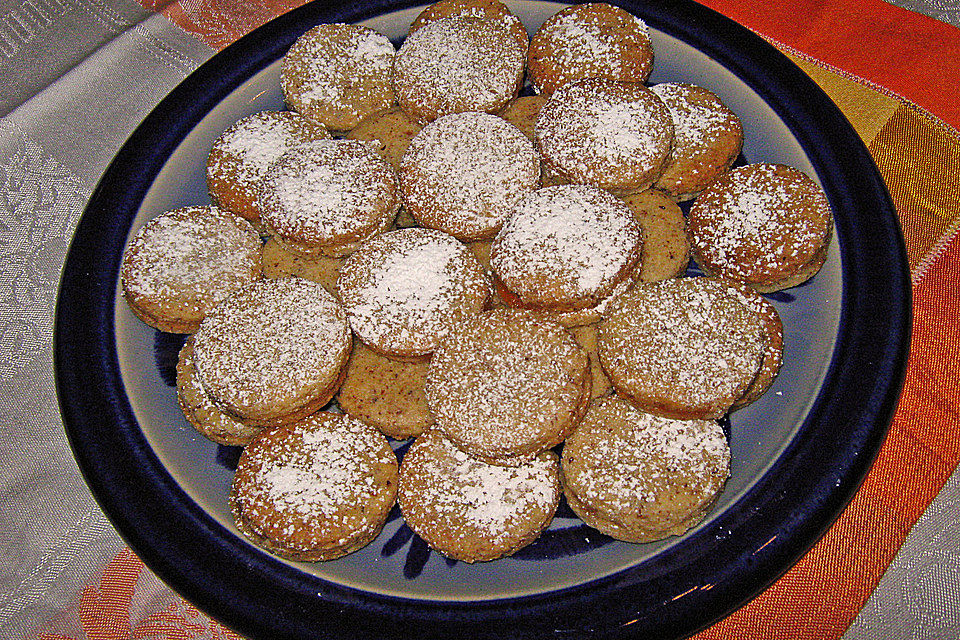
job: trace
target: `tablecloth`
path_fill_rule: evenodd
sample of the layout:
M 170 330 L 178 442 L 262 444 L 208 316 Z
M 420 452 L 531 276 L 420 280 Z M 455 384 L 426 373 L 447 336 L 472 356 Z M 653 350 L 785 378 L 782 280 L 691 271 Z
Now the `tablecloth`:
M 244 33 L 300 2 L 201 0 L 137 3 L 131 0 L 0 0 L 0 399 L 0 638 L 233 638 L 237 637 L 165 587 L 122 542 L 87 491 L 65 439 L 53 383 L 51 339 L 58 278 L 73 228 L 108 161 L 150 108 L 199 64 Z M 960 437 L 960 362 L 954 345 L 960 343 L 960 244 L 956 235 L 960 219 L 960 102 L 952 97 L 960 81 L 960 9 L 939 0 L 898 0 L 903 8 L 877 0 L 705 0 L 707 4 L 755 30 L 793 57 L 846 113 L 876 160 L 898 209 L 911 264 L 915 323 L 904 393 L 886 443 L 859 493 L 822 540 L 774 585 L 737 612 L 700 634 L 699 638 L 960 638 Z

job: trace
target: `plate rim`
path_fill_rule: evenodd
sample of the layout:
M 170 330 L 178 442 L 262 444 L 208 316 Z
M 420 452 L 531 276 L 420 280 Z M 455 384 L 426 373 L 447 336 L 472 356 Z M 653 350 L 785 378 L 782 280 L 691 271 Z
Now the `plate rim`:
M 796 435 L 769 470 L 709 530 L 696 531 L 666 557 L 654 556 L 642 562 L 644 580 L 638 580 L 636 567 L 577 586 L 518 598 L 462 602 L 427 601 L 367 593 L 327 582 L 250 548 L 190 500 L 161 464 L 138 428 L 122 383 L 115 346 L 113 310 L 119 261 L 115 245 L 110 268 L 97 272 L 104 237 L 125 239 L 139 204 L 164 161 L 198 120 L 247 78 L 276 61 L 298 35 L 319 22 L 354 22 L 419 4 L 405 0 L 376 0 L 352 7 L 316 0 L 270 21 L 210 58 L 163 99 L 123 145 L 90 198 L 69 248 L 58 292 L 54 331 L 54 375 L 67 438 L 90 490 L 127 543 L 161 579 L 219 621 L 253 638 L 357 635 L 358 630 L 371 637 L 447 637 L 455 629 L 481 637 L 528 637 L 576 618 L 580 626 L 566 630 L 577 635 L 675 637 L 692 634 L 742 605 L 780 576 L 823 534 L 858 489 L 885 437 L 903 384 L 912 318 L 910 281 L 903 239 L 890 196 L 865 146 L 828 96 L 785 56 L 759 36 L 710 9 L 688 0 L 616 2 L 654 27 L 687 42 L 732 71 L 761 96 L 796 135 L 836 208 L 867 213 L 878 220 L 868 229 L 853 216 L 836 218 L 837 236 L 859 240 L 841 243 L 843 297 L 837 344 L 818 397 Z M 740 541 L 729 535 L 721 543 L 749 572 L 697 554 L 717 527 L 732 532 L 748 527 L 770 540 L 758 549 L 755 537 Z M 802 102 L 788 102 L 768 81 L 772 73 L 778 87 L 792 82 L 805 89 Z M 802 499 L 784 496 L 771 506 L 772 487 L 782 492 L 786 479 L 801 481 Z M 819 447 L 821 478 L 806 478 L 812 447 L 822 439 L 837 448 Z M 622 603 L 618 595 L 628 588 L 635 596 L 641 585 L 653 592 Z M 708 580 L 697 583 L 677 569 L 693 566 Z M 779 505 L 784 513 L 776 523 L 756 521 Z M 271 593 L 250 593 L 250 586 L 269 577 Z M 848 429 L 841 447 L 829 427 L 836 423 Z M 860 412 L 850 416 L 842 399 L 857 398 Z M 168 521 L 162 536 L 149 521 L 160 516 Z M 854 384 L 846 375 L 855 372 L 873 382 L 871 395 L 863 377 Z M 892 250 L 879 255 L 865 249 L 878 243 Z M 230 567 L 224 582 L 208 580 Z M 851 344 L 875 346 L 867 355 Z M 886 295 L 876 295 L 878 272 Z

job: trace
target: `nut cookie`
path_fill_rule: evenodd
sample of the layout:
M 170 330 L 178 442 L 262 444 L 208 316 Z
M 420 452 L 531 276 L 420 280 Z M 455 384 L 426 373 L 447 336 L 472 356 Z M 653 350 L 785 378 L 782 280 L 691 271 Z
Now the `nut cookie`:
M 392 71 L 396 50 L 388 38 L 370 28 L 351 24 L 320 24 L 299 37 L 284 56 L 281 63 L 280 84 L 286 102 L 293 109 L 307 117 L 323 124 L 330 130 L 345 131 L 353 128 L 368 116 L 388 109 L 395 104 L 392 80 Z
M 689 243 L 686 233 L 686 219 L 681 209 L 675 202 L 659 191 L 650 189 L 622 196 L 623 201 L 632 210 L 641 226 L 644 238 L 642 256 L 637 280 L 644 282 L 653 282 L 683 275 L 689 263 L 690 255 Z
M 187 339 L 179 354 L 176 369 L 176 381 L 178 404 L 186 419 L 197 431 L 208 439 L 218 444 L 230 446 L 245 446 L 263 431 L 262 427 L 246 424 L 226 414 L 218 408 L 204 390 L 197 376 L 193 361 L 193 336 Z
M 436 421 L 436 428 L 447 436 L 461 449 L 475 457 L 494 464 L 515 465 L 561 442 L 576 425 L 586 408 L 592 391 L 588 356 L 567 331 L 558 324 L 538 319 L 519 310 L 494 309 L 469 318 L 447 333 L 434 352 L 425 387 L 428 406 Z
M 612 396 L 593 403 L 581 423 L 565 443 L 561 463 L 563 488 L 569 506 L 585 523 L 614 538 L 634 543 L 647 542 L 682 534 L 701 521 L 723 487 L 729 475 L 730 453 L 726 438 L 718 423 L 712 420 L 676 420 L 641 412 L 622 398 Z
M 435 422 L 428 409 L 424 393 L 424 387 L 430 361 L 401 361 L 381 355 L 358 341 L 354 347 L 347 365 L 346 374 L 337 396 L 338 405 L 347 414 L 377 428 L 389 438 L 406 439 L 418 435 Z
M 743 297 L 743 302 L 761 318 L 767 337 L 767 346 L 757 376 L 741 397 L 732 405 L 731 410 L 735 410 L 748 405 L 755 401 L 771 387 L 779 373 L 783 360 L 784 341 L 782 320 L 775 306 L 767 299 L 752 289 L 738 283 L 728 283 L 740 292 Z
M 263 269 L 264 277 L 274 279 L 290 276 L 297 276 L 318 283 L 330 294 L 337 296 L 336 283 L 344 258 L 329 257 L 322 255 L 308 256 L 292 252 L 279 243 L 276 238 L 270 237 L 263 245 Z
M 339 139 L 315 141 L 303 144 L 286 153 L 271 166 L 260 186 L 259 197 L 262 223 L 284 247 L 300 254 L 339 257 L 349 254 L 363 241 L 389 228 L 395 220 L 400 204 L 400 198 L 395 170 L 384 157 L 367 142 Z
M 395 169 L 399 169 L 401 158 L 407 149 L 410 143 L 422 127 L 408 116 L 400 108 L 394 108 L 364 120 L 356 127 L 346 134 L 345 138 L 371 142 L 379 146 L 379 150 Z
M 640 226 L 633 214 L 620 199 L 598 188 L 585 185 L 563 185 L 539 189 L 522 200 L 496 237 L 491 249 L 491 266 L 498 281 L 498 291 L 511 306 L 558 312 L 578 311 L 595 307 L 631 275 L 641 256 L 643 239 Z
M 243 117 L 222 133 L 212 147 L 207 159 L 206 172 L 207 185 L 212 199 L 217 205 L 249 220 L 256 225 L 260 223 L 260 213 L 257 192 L 258 185 L 263 180 L 270 165 L 295 146 L 309 140 L 330 139 L 330 133 L 323 125 L 291 111 L 264 111 Z
M 570 182 L 589 184 L 619 193 L 648 189 L 660 176 L 670 157 L 673 142 L 674 130 L 670 113 L 658 96 L 641 84 L 601 79 L 587 79 L 566 84 L 559 88 L 542 108 L 537 118 L 534 131 L 536 144 L 542 155 L 544 165 Z
M 447 114 L 471 111 L 496 112 L 517 96 L 522 83 L 527 44 L 519 42 L 503 21 L 460 15 L 439 19 L 416 30 L 407 37 L 397 53 L 394 69 L 394 86 L 399 105 L 414 120 L 425 124 Z
M 152 219 L 139 229 L 125 249 L 120 269 L 122 293 L 132 312 L 145 323 L 158 330 L 171 333 L 194 333 L 207 314 L 221 301 L 237 290 L 262 278 L 262 244 L 258 233 L 247 220 L 214 206 L 190 206 L 166 212 Z
M 761 292 L 772 292 L 798 285 L 813 276 L 825 261 L 833 229 L 831 208 L 824 192 L 809 176 L 794 168 L 772 163 L 757 163 L 734 168 L 717 178 L 696 200 L 690 210 L 687 229 L 693 256 L 699 266 L 708 274 L 743 283 Z
M 588 3 L 565 8 L 547 19 L 532 37 L 529 48 L 527 65 L 531 80 L 539 93 L 549 96 L 561 86 L 570 82 L 591 78 L 595 78 L 642 83 L 646 81 L 652 69 L 654 53 L 647 26 L 643 21 L 620 8 L 606 3 Z
M 589 359 L 592 383 L 591 388 L 591 395 L 593 399 L 610 395 L 613 391 L 613 387 L 600 364 L 598 350 L 597 339 L 598 325 L 594 323 L 569 327 L 568 329 L 576 341 L 587 354 Z
M 351 336 L 345 312 L 335 299 L 318 284 L 298 277 L 290 277 L 274 280 L 262 280 L 240 290 L 222 302 L 206 318 L 195 335 L 194 363 L 199 381 L 216 406 L 228 415 L 246 424 L 268 426 L 289 423 L 317 411 L 331 399 L 341 382 L 351 345 Z
M 410 228 L 387 232 L 367 242 L 346 260 L 341 269 L 336 287 L 353 330 L 363 342 L 381 354 L 403 357 L 423 357 L 431 353 L 443 335 L 485 307 L 491 292 L 491 284 L 483 268 L 468 248 L 450 235 L 432 229 Z
M 482 112 L 463 112 L 444 116 L 426 125 L 411 142 L 400 163 L 399 176 L 405 207 L 422 226 L 444 231 L 465 242 L 493 237 L 499 231 L 505 219 L 523 198 L 537 189 L 540 172 L 539 156 L 533 144 L 515 127 L 500 117 Z
M 502 22 L 513 34 L 519 44 L 525 48 L 529 43 L 529 35 L 522 23 L 510 10 L 507 6 L 498 0 L 439 0 L 422 11 L 412 23 L 409 29 L 410 34 L 428 24 L 440 19 L 455 16 L 470 16 Z
M 558 458 L 553 452 L 545 451 L 522 465 L 507 467 L 489 464 L 467 455 L 439 432 L 431 430 L 418 437 L 405 454 L 401 463 L 398 502 L 405 521 L 430 547 L 448 557 L 466 562 L 488 561 L 510 555 L 534 541 L 550 523 L 556 511 L 561 493 Z
M 743 141 L 743 129 L 739 117 L 724 104 L 717 95 L 705 88 L 686 83 L 661 83 L 650 88 L 664 103 L 670 112 L 674 126 L 674 139 L 670 160 L 653 186 L 677 201 L 686 201 L 694 198 L 719 175 L 728 170 L 740 153 Z
M 243 450 L 231 487 L 229 502 L 237 528 L 253 543 L 287 559 L 302 561 L 324 561 L 340 557 L 363 547 L 377 537 L 396 501 L 398 478 L 398 461 L 384 436 L 371 427 L 346 415 L 319 412 L 295 423 L 266 431 Z
M 745 301 L 740 292 L 720 281 L 701 277 L 670 279 L 654 283 L 639 283 L 614 301 L 601 322 L 598 335 L 598 348 L 601 364 L 619 394 L 643 411 L 668 417 L 685 419 L 722 417 L 741 398 L 757 377 L 770 339 L 764 321 Z

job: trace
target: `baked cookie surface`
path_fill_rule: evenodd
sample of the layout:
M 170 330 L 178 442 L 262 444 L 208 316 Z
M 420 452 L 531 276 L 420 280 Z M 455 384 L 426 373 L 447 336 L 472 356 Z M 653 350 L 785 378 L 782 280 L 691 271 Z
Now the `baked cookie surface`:
M 643 413 L 621 398 L 613 396 L 595 401 L 578 427 L 565 443 L 562 455 L 562 479 L 567 502 L 576 514 L 589 525 L 612 537 L 629 542 L 648 542 L 683 533 L 701 521 L 723 487 L 729 475 L 730 453 L 725 435 L 717 422 L 710 420 L 676 420 Z
M 122 293 L 133 313 L 147 324 L 161 331 L 172 333 L 194 333 L 211 309 L 235 291 L 262 278 L 262 245 L 258 233 L 247 220 L 214 206 L 192 206 L 165 212 L 149 221 L 137 231 L 125 250 L 120 268 Z
M 437 431 L 431 430 L 420 436 L 403 456 L 400 473 L 399 505 L 407 524 L 432 548 L 448 557 L 467 562 L 488 561 L 510 555 L 534 541 L 553 518 L 561 495 L 558 458 L 553 452 L 543 452 L 525 464 L 511 467 L 492 465 L 470 457 Z
M 398 477 L 398 461 L 386 439 L 375 429 L 345 415 L 320 412 L 293 424 L 266 431 L 243 450 L 232 484 L 229 501 L 237 528 L 252 542 L 284 558 L 303 561 L 323 561 L 343 556 L 366 545 L 379 534 L 396 500 Z
M 653 189 L 623 195 L 622 200 L 634 213 L 643 231 L 643 246 L 639 272 L 636 279 L 642 282 L 653 282 L 683 275 L 689 263 L 690 255 L 689 242 L 686 233 L 686 218 L 681 208 L 664 194 Z

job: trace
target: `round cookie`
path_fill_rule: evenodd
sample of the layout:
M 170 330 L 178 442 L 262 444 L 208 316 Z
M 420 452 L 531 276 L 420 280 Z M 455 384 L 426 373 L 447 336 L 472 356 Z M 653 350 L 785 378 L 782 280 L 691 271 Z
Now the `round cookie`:
M 340 272 L 337 289 L 353 330 L 363 342 L 381 354 L 405 357 L 421 357 L 430 354 L 446 332 L 482 310 L 490 297 L 491 285 L 483 268 L 468 248 L 450 235 L 432 229 L 409 228 L 387 232 L 365 243 L 345 261 Z
M 426 123 L 448 114 L 470 111 L 496 112 L 517 95 L 522 83 L 527 45 L 519 43 L 509 28 L 501 21 L 461 15 L 435 20 L 410 34 L 397 52 L 394 68 L 394 88 L 400 107 L 416 121 Z
M 653 186 L 677 201 L 686 201 L 694 198 L 718 176 L 729 169 L 741 151 L 743 139 L 743 129 L 739 118 L 712 92 L 702 87 L 684 83 L 661 83 L 650 88 L 664 103 L 670 112 L 674 126 L 674 139 L 670 160 Z
M 522 23 L 510 10 L 507 6 L 498 0 L 440 0 L 428 6 L 420 13 L 410 26 L 409 32 L 412 33 L 423 26 L 443 18 L 464 15 L 493 20 L 499 20 L 509 28 L 520 45 L 526 48 L 529 43 L 529 35 Z
M 401 158 L 412 140 L 422 127 L 408 116 L 400 108 L 394 108 L 385 112 L 366 119 L 347 134 L 346 138 L 366 141 L 379 145 L 379 150 L 395 169 L 399 169 Z
M 518 202 L 537 188 L 539 180 L 539 156 L 533 144 L 515 127 L 500 117 L 482 112 L 465 112 L 443 116 L 425 126 L 411 142 L 401 160 L 399 174 L 405 207 L 422 226 L 444 231 L 463 241 L 485 239 L 495 235 Z
M 568 329 L 582 349 L 588 354 L 592 381 L 591 388 L 591 395 L 593 399 L 610 395 L 613 391 L 613 387 L 603 370 L 599 360 L 597 341 L 597 334 L 598 328 L 597 324 L 585 324 L 576 326 L 568 327 Z
M 388 38 L 370 28 L 351 24 L 321 24 L 309 30 L 297 39 L 282 59 L 280 74 L 280 85 L 287 104 L 293 109 L 333 130 L 342 131 L 351 129 L 368 116 L 390 108 L 395 102 L 392 83 L 392 71 L 396 50 Z
M 125 249 L 120 269 L 122 293 L 133 313 L 145 323 L 158 330 L 171 333 L 194 333 L 207 314 L 221 301 L 237 290 L 261 278 L 262 274 L 262 246 L 259 235 L 247 220 L 213 206 L 190 206 L 166 212 L 152 219 L 139 229 Z
M 576 426 L 590 399 L 591 380 L 588 356 L 565 329 L 558 324 L 535 318 L 519 310 L 494 309 L 467 319 L 446 335 L 434 353 L 425 387 L 428 406 L 436 421 L 436 427 L 461 449 L 475 457 L 494 464 L 514 465 L 558 444 Z
M 404 455 L 401 465 L 398 501 L 405 521 L 430 547 L 448 557 L 466 562 L 488 561 L 510 555 L 534 541 L 553 519 L 561 494 L 558 457 L 552 452 L 543 452 L 528 462 L 514 467 L 492 465 L 470 457 L 437 431 L 431 430 L 419 437 Z
M 263 273 L 265 278 L 277 279 L 293 275 L 318 283 L 328 292 L 336 297 L 336 284 L 344 259 L 320 255 L 308 256 L 292 252 L 279 243 L 275 238 L 271 237 L 263 244 Z
M 268 430 L 246 447 L 241 455 L 231 488 L 229 502 L 237 528 L 250 541 L 284 558 L 301 561 L 324 561 L 343 556 L 364 546 L 377 537 L 396 501 L 398 478 L 398 460 L 384 437 L 373 428 L 345 415 L 319 412 L 296 423 Z
M 719 177 L 696 199 L 689 212 L 687 229 L 693 256 L 699 266 L 708 274 L 744 283 L 761 292 L 772 292 L 798 285 L 813 276 L 824 262 L 832 233 L 833 225 L 830 205 L 823 191 L 809 176 L 794 168 L 772 163 L 757 163 L 734 168 Z
M 646 81 L 652 69 L 654 53 L 646 23 L 618 7 L 605 3 L 586 3 L 565 8 L 547 19 L 532 37 L 529 48 L 527 65 L 531 80 L 539 93 L 549 96 L 563 84 L 588 78 L 605 78 L 611 80 L 642 83 Z
M 270 426 L 291 422 L 317 411 L 331 399 L 341 382 L 351 345 L 351 336 L 345 313 L 335 299 L 318 284 L 295 276 L 274 280 L 264 279 L 237 292 L 222 302 L 206 318 L 195 335 L 194 363 L 199 381 L 216 406 L 228 415 L 247 424 Z
M 648 542 L 684 533 L 702 520 L 722 489 L 729 475 L 730 453 L 725 435 L 717 422 L 710 420 L 677 420 L 643 413 L 621 398 L 613 396 L 595 401 L 581 423 L 565 443 L 562 455 L 562 482 L 569 507 L 587 524 L 614 538 L 635 543 Z
M 337 400 L 341 409 L 349 415 L 375 427 L 390 438 L 405 439 L 418 435 L 435 422 L 428 409 L 424 393 L 424 387 L 430 361 L 401 361 L 381 355 L 357 341 L 354 347 L 347 365 L 346 375 L 338 393 Z
M 263 431 L 262 427 L 246 424 L 223 413 L 213 402 L 202 387 L 193 364 L 193 339 L 191 335 L 186 341 L 179 354 L 176 369 L 176 381 L 178 404 L 186 419 L 197 431 L 210 440 L 218 444 L 230 446 L 245 446 Z
M 262 222 L 283 246 L 299 254 L 338 257 L 349 254 L 364 240 L 385 230 L 393 223 L 400 205 L 399 191 L 395 171 L 383 156 L 365 141 L 340 139 L 314 141 L 303 144 L 286 153 L 271 166 L 260 186 L 259 195 Z
M 630 276 L 641 255 L 643 239 L 641 229 L 633 214 L 620 199 L 598 188 L 585 185 L 563 185 L 539 189 L 523 199 L 496 237 L 491 250 L 491 266 L 498 280 L 498 290 L 509 305 L 560 312 L 583 310 L 596 306 Z
M 260 218 L 257 196 L 257 187 L 264 177 L 270 165 L 277 160 L 287 151 L 308 140 L 327 139 L 331 137 L 325 126 L 291 111 L 264 111 L 243 117 L 222 133 L 212 147 L 207 159 L 206 174 L 208 189 L 215 204 L 257 224 Z
M 778 375 L 783 361 L 783 325 L 778 311 L 772 303 L 754 290 L 738 283 L 730 283 L 743 297 L 743 302 L 761 318 L 768 338 L 767 345 L 760 368 L 757 376 L 741 397 L 732 405 L 731 410 L 735 410 L 748 405 L 755 401 L 770 388 Z
M 535 123 L 543 106 L 547 101 L 547 97 L 542 95 L 520 95 L 500 111 L 499 115 L 517 128 L 532 141 L 535 139 L 534 132 Z
M 689 263 L 690 255 L 689 243 L 686 233 L 686 219 L 681 208 L 664 194 L 652 189 L 624 195 L 622 200 L 634 213 L 643 231 L 644 239 L 640 270 L 636 279 L 642 282 L 653 282 L 683 275 Z
M 590 184 L 619 193 L 647 189 L 658 179 L 670 157 L 673 137 L 673 123 L 669 112 L 659 97 L 640 83 L 622 82 L 603 79 L 587 79 L 566 84 L 559 88 L 542 108 L 535 124 L 535 140 L 545 166 L 571 182 Z
M 638 283 L 612 303 L 600 325 L 598 336 L 598 350 L 602 366 L 619 394 L 644 411 L 668 417 L 684 419 L 722 417 L 742 397 L 758 375 L 769 339 L 764 320 L 745 301 L 737 290 L 715 279 L 698 277 L 670 279 L 654 283 Z

